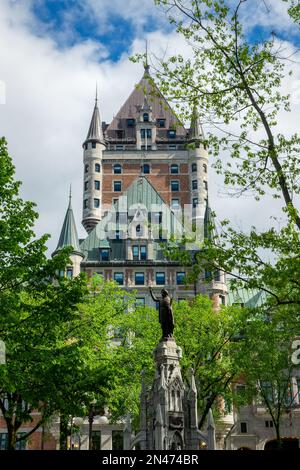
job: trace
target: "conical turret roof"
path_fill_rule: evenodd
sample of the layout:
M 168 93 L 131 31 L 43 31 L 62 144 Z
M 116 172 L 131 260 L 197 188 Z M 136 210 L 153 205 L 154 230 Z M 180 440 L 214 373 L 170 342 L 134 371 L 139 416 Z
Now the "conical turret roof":
M 96 93 L 95 104 L 90 124 L 87 136 L 85 142 L 90 141 L 97 141 L 103 143 L 104 141 L 102 129 L 101 125 L 100 114 L 98 104 L 98 100 L 97 95 Z
M 65 217 L 59 239 L 58 244 L 55 251 L 56 252 L 65 247 L 72 246 L 74 252 L 81 253 L 77 231 L 73 212 L 71 202 L 71 192 L 69 198 L 69 203 Z

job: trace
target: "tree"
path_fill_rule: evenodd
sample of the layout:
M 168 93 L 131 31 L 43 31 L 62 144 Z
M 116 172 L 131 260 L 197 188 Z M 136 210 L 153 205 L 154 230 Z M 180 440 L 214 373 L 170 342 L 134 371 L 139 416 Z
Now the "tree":
M 113 284 L 104 284 L 95 279 L 88 283 L 83 274 L 71 280 L 58 274 L 65 271 L 72 248 L 62 249 L 52 261 L 46 258 L 46 235 L 36 240 L 33 230 L 34 223 L 37 217 L 33 203 L 23 201 L 19 196 L 20 182 L 14 181 L 14 168 L 3 138 L 0 143 L 0 336 L 6 347 L 6 363 L 0 365 L 0 410 L 6 423 L 8 436 L 8 449 L 14 449 L 18 441 L 28 439 L 35 430 L 47 423 L 54 414 L 60 414 L 62 425 L 67 426 L 68 416 L 86 415 L 92 401 L 96 399 L 98 406 L 103 406 L 106 401 L 107 385 L 109 374 L 109 356 L 108 319 L 124 311 L 128 307 L 123 293 Z M 17 434 L 23 423 L 32 423 L 31 429 L 21 436 Z M 90 310 L 97 291 L 98 311 Z M 32 415 L 33 410 L 38 411 L 39 415 Z
M 225 185 L 232 187 L 235 196 L 250 192 L 258 201 L 267 193 L 282 201 L 282 209 L 286 222 L 279 231 L 273 227 L 260 233 L 254 226 L 247 234 L 230 227 L 228 221 L 221 222 L 221 232 L 203 244 L 194 273 L 198 275 L 205 269 L 212 269 L 216 264 L 235 279 L 234 288 L 249 283 L 249 287 L 264 289 L 268 294 L 268 301 L 273 305 L 299 305 L 300 299 L 299 283 L 300 257 L 299 246 L 300 218 L 295 195 L 299 194 L 299 178 L 300 174 L 299 149 L 300 140 L 298 135 L 285 136 L 280 129 L 279 112 L 289 112 L 289 97 L 282 94 L 280 86 L 286 70 L 285 65 L 293 54 L 285 56 L 283 48 L 277 35 L 271 31 L 267 39 L 256 42 L 246 34 L 243 13 L 250 3 L 248 0 L 239 0 L 232 2 L 225 0 L 154 0 L 157 5 L 164 8 L 170 22 L 187 42 L 190 47 L 188 58 L 178 54 L 163 60 L 158 59 L 154 67 L 161 91 L 174 102 L 183 119 L 187 120 L 192 114 L 191 110 L 196 107 L 199 118 L 209 130 L 201 145 L 208 145 L 215 170 L 224 176 Z M 298 19 L 299 5 L 293 2 L 286 2 L 294 21 Z
M 244 324 L 243 339 L 238 343 L 235 357 L 240 369 L 244 371 L 243 375 L 245 388 L 245 393 L 236 396 L 234 400 L 237 406 L 245 405 L 254 400 L 258 406 L 264 406 L 270 414 L 276 433 L 277 447 L 281 448 L 282 440 L 281 431 L 282 421 L 286 414 L 292 412 L 296 396 L 293 391 L 293 377 L 297 376 L 296 368 L 291 359 L 292 355 L 291 347 L 292 339 L 295 333 L 295 325 L 299 320 L 299 312 L 295 309 L 291 320 L 286 320 L 287 310 L 282 308 L 272 315 L 272 320 L 259 312 L 254 315 L 251 310 L 248 314 L 248 321 Z

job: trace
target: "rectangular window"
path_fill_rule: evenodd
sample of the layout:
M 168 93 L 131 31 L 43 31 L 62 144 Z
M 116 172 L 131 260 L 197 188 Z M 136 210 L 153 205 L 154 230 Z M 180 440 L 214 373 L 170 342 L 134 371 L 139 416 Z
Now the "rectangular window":
M 226 299 L 224 295 L 219 295 L 219 304 L 224 305 L 226 304 Z
M 135 306 L 137 307 L 141 307 L 145 306 L 145 298 L 141 297 L 137 297 L 135 302 Z
M 150 129 L 141 129 L 140 134 L 141 132 L 141 138 L 144 139 L 147 137 L 147 139 L 151 139 L 152 137 L 152 130 Z
M 167 132 L 169 138 L 175 138 L 176 136 L 176 130 L 172 129 L 169 129 L 168 132 L 168 134 Z
M 147 249 L 145 245 L 141 245 L 143 246 L 140 246 L 140 259 L 142 260 L 146 260 L 147 258 Z
M 68 278 L 72 278 L 73 276 L 73 268 L 67 268 L 67 269 L 66 273 Z
M 115 234 L 115 238 L 116 240 L 120 240 L 121 238 L 121 234 L 120 230 L 116 230 Z
M 26 439 L 23 439 L 23 440 L 16 442 L 16 450 L 26 450 Z M 17 436 L 18 438 L 27 433 L 18 433 Z
M 114 181 L 114 191 L 117 192 L 121 192 L 122 186 L 122 185 L 121 181 Z
M 109 249 L 104 248 L 100 250 L 100 257 L 101 261 L 109 261 Z
M 193 180 L 192 183 L 192 189 L 195 190 L 199 187 L 198 186 L 197 180 Z
M 204 183 L 204 186 L 205 190 L 208 190 L 208 185 L 207 181 L 202 182 Z
M 164 126 L 165 128 L 165 119 L 157 119 L 157 127 L 163 128 Z
M 134 127 L 135 125 L 135 120 L 136 119 L 130 118 L 128 119 L 127 120 L 127 127 Z
M 87 191 L 88 189 L 88 182 L 87 180 L 84 184 L 84 190 Z
M 132 252 L 133 260 L 139 260 L 139 247 L 137 246 L 132 246 Z
M 193 198 L 193 208 L 196 208 L 198 205 L 198 198 Z
M 156 285 L 165 285 L 165 273 L 163 272 L 157 272 L 156 275 Z
M 8 434 L 6 433 L 0 433 L 0 450 L 7 450 L 8 440 Z
M 116 149 L 117 151 L 121 151 L 124 150 L 124 145 L 119 145 L 121 144 L 117 145 L 116 144 Z
M 92 148 L 95 149 L 96 147 L 96 142 L 92 142 Z
M 247 423 L 245 422 L 241 422 L 240 425 L 241 433 L 246 434 L 247 432 Z
M 95 180 L 94 182 L 95 190 L 100 190 L 100 181 L 99 180 Z
M 94 431 L 96 430 L 92 431 L 92 446 L 91 444 L 92 450 L 101 450 L 101 431 Z
M 124 274 L 122 273 L 114 273 L 114 279 L 119 285 L 123 285 L 124 283 Z
M 173 198 L 171 202 L 171 207 L 174 209 L 179 209 L 180 207 L 179 199 L 175 198 Z
M 172 181 L 171 182 L 171 191 L 175 192 L 179 191 L 179 182 L 178 180 L 174 180 Z
M 176 144 L 169 144 L 168 147 L 169 150 L 176 150 L 177 148 Z
M 94 200 L 94 208 L 99 208 L 100 206 L 100 200 L 96 198 Z
M 184 285 L 185 277 L 185 272 L 177 272 L 176 277 L 177 285 Z
M 135 274 L 135 285 L 144 285 L 144 273 L 138 272 L 136 273 Z
M 84 209 L 87 209 L 88 207 L 88 200 L 86 200 L 88 199 L 84 200 Z

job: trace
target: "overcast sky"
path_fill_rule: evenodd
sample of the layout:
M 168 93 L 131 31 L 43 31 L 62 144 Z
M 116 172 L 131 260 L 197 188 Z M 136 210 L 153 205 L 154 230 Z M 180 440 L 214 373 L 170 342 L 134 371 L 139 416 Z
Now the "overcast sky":
M 36 226 L 36 234 L 49 233 L 52 237 L 48 244 L 51 253 L 55 248 L 68 202 L 69 184 L 73 189 L 73 205 L 79 236 L 84 238 L 85 232 L 81 226 L 82 194 L 82 143 L 86 136 L 93 108 L 96 81 L 100 90 L 101 119 L 107 122 L 111 120 L 142 75 L 142 66 L 129 62 L 128 57 L 135 52 L 144 52 L 146 38 L 149 43 L 149 49 L 157 55 L 185 51 L 187 47 L 181 38 L 172 30 L 161 11 L 148 0 L 0 0 L 0 134 L 7 138 L 10 153 L 16 166 L 17 178 L 23 181 L 22 197 L 36 202 L 40 217 Z M 234 225 L 245 228 L 252 224 L 261 226 L 267 218 L 271 207 L 273 215 L 279 214 L 280 204 L 267 199 L 258 204 L 250 198 L 230 199 L 224 193 L 221 181 L 210 170 L 210 199 L 212 207 L 220 217 L 230 218 Z M 285 11 L 285 4 L 280 0 L 251 0 L 246 11 L 249 38 L 256 39 L 265 37 L 272 29 L 286 44 L 292 51 L 300 42 L 297 30 L 289 21 Z M 285 78 L 284 90 L 292 93 L 292 113 L 281 117 L 280 127 L 282 132 L 292 133 L 298 131 L 300 119 L 300 64 L 294 63 L 294 76 Z

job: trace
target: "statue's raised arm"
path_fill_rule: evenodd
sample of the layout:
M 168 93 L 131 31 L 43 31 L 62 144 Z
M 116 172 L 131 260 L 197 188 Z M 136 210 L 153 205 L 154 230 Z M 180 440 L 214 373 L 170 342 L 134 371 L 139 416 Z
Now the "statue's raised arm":
M 149 288 L 152 299 L 156 302 L 160 301 L 159 300 L 154 294 L 151 285 Z

